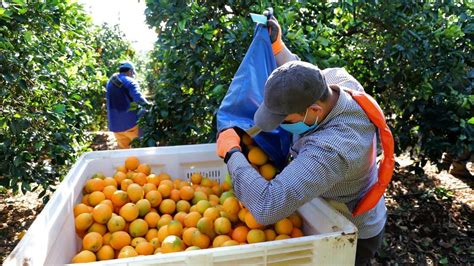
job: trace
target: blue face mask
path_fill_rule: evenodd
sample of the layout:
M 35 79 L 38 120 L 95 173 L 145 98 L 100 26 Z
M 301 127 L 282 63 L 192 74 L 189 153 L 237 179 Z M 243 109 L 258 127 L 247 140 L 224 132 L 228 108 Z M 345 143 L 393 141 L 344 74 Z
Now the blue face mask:
M 295 123 L 285 124 L 284 123 L 280 124 L 280 128 L 281 127 L 285 130 L 291 133 L 301 135 L 299 134 L 303 134 L 311 130 L 316 128 L 319 125 L 317 124 L 318 116 L 316 119 L 313 125 L 311 126 L 306 125 L 304 122 L 306 118 L 307 114 L 307 109 L 303 120 Z

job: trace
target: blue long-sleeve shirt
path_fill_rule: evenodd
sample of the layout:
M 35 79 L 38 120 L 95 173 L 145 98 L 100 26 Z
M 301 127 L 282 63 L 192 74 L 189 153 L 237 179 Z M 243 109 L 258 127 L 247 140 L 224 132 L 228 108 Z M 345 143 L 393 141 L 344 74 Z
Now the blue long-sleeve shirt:
M 111 77 L 106 86 L 107 114 L 108 112 L 108 126 L 110 131 L 115 132 L 122 132 L 134 127 L 137 123 L 138 115 L 136 110 L 133 111 L 129 110 L 131 102 L 142 103 L 147 103 L 146 99 L 142 95 L 139 90 L 139 86 L 136 80 L 122 73 L 116 76 L 122 84 L 121 88 L 115 85 Z

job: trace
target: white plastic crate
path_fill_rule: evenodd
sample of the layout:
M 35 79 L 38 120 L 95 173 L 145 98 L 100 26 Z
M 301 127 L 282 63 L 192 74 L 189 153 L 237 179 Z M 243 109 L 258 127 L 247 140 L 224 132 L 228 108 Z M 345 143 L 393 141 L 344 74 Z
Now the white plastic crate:
M 108 176 L 112 176 L 116 167 L 123 164 L 126 157 L 133 155 L 139 157 L 140 162 L 150 164 L 153 173 L 167 172 L 173 178 L 189 178 L 191 173 L 198 172 L 213 179 L 223 181 L 227 171 L 226 165 L 215 154 L 215 144 L 193 145 L 92 152 L 82 155 L 77 161 L 43 210 L 37 217 L 23 238 L 4 262 L 4 265 L 50 265 L 67 264 L 80 249 L 81 241 L 75 233 L 73 206 L 81 201 L 83 187 L 87 179 L 97 172 L 102 172 Z M 352 223 L 333 209 L 323 200 L 317 198 L 298 209 L 303 219 L 303 231 L 306 236 L 298 238 L 252 244 L 146 256 L 97 262 L 87 265 L 149 265 L 153 264 L 166 265 L 275 265 L 354 265 L 357 240 L 357 229 Z

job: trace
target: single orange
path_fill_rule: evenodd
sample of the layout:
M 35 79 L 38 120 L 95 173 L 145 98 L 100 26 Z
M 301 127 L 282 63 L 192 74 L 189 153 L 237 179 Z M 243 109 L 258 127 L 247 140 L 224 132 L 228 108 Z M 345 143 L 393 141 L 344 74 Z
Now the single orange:
M 214 224 L 212 220 L 210 218 L 206 217 L 202 217 L 202 218 L 198 220 L 197 224 L 196 228 L 197 227 L 199 231 L 209 236 L 209 237 L 213 237 L 215 235 L 214 228 Z
M 117 184 L 117 185 L 121 184 L 121 183 L 125 178 L 126 180 L 126 173 L 124 172 L 119 171 L 115 173 L 113 177 L 115 180 Z
M 162 243 L 161 248 L 161 252 L 164 253 L 168 253 L 175 252 L 184 251 L 185 247 L 185 245 L 181 239 L 180 237 L 174 235 L 170 235 L 166 237 Z
M 87 205 L 83 203 L 78 203 L 80 204 L 75 205 L 74 210 L 74 217 L 77 217 L 79 214 L 84 213 L 91 213 L 93 209 L 92 207 Z
M 129 185 L 130 185 L 134 183 L 132 179 L 127 178 L 121 181 L 123 182 L 120 183 L 120 187 L 123 191 L 127 191 Z
M 177 202 L 181 199 L 180 195 L 180 191 L 177 189 L 172 189 L 170 193 L 170 194 L 169 198 L 175 201 L 176 202 Z
M 125 166 L 126 165 L 121 165 L 117 167 L 116 170 L 117 171 L 125 173 L 127 173 L 128 170 L 127 169 Z
M 228 234 L 230 232 L 232 225 L 231 227 L 231 223 L 228 218 L 222 217 L 218 217 L 214 222 L 214 229 L 217 234 L 222 235 Z
M 247 146 L 252 145 L 253 143 L 253 141 L 251 137 L 247 134 L 243 134 L 242 138 L 241 139 L 242 143 L 243 143 Z
M 237 226 L 232 232 L 232 239 L 240 243 L 245 242 L 246 242 L 247 235 L 249 231 L 249 228 L 243 225 L 239 226 Z
M 293 238 L 300 237 L 304 236 L 304 235 L 301 229 L 297 228 L 298 227 L 293 227 L 293 229 L 290 235 Z
M 113 193 L 111 198 L 112 202 L 114 205 L 114 207 L 121 207 L 127 203 L 129 202 L 128 194 L 124 191 L 122 190 L 118 190 Z
M 147 179 L 147 182 L 153 184 L 157 187 L 158 187 L 160 183 L 160 179 L 158 175 L 153 174 L 149 174 L 151 175 L 148 175 L 146 179 Z
M 182 235 L 184 243 L 188 246 L 192 246 L 192 236 L 193 232 L 199 230 L 195 227 L 188 227 L 184 229 Z
M 140 255 L 152 255 L 155 249 L 153 245 L 154 244 L 152 244 L 148 242 L 140 242 L 135 248 L 135 249 L 139 256 Z
M 110 232 L 122 231 L 125 230 L 126 223 L 125 219 L 122 216 L 116 215 L 110 218 L 107 224 L 107 227 Z
M 208 248 L 210 244 L 210 240 L 209 236 L 205 234 L 200 232 L 199 230 L 195 230 L 192 234 L 192 244 L 193 246 L 197 246 L 202 249 Z
M 177 212 L 173 218 L 174 220 L 178 221 L 183 225 L 184 225 L 184 221 L 186 216 L 188 213 L 181 211 L 179 212 Z
M 139 244 L 137 243 L 143 242 L 147 242 L 147 240 L 145 238 L 141 237 L 137 237 L 133 238 L 130 245 L 133 247 L 135 247 Z
M 157 226 L 157 224 L 160 218 L 160 215 L 158 213 L 154 212 L 150 212 L 145 215 L 144 219 L 148 224 L 150 229 L 151 228 L 156 228 Z
M 259 167 L 259 171 L 262 176 L 268 181 L 272 180 L 276 174 L 277 169 L 276 168 L 276 167 L 272 165 L 274 164 L 268 163 L 265 164 Z
M 191 207 L 191 206 L 189 202 L 185 200 L 179 200 L 176 204 L 176 210 L 179 212 L 184 212 L 188 213 Z
M 140 237 L 145 236 L 148 230 L 148 224 L 145 220 L 141 219 L 136 219 L 132 221 L 129 226 L 129 233 L 131 236 L 132 237 Z
M 145 183 L 147 184 L 143 185 L 143 190 L 144 188 L 145 196 L 148 192 L 152 191 L 157 190 L 157 186 L 151 183 Z
M 265 240 L 267 241 L 271 241 L 275 239 L 276 237 L 276 232 L 272 229 L 266 229 L 264 230 L 265 236 Z
M 172 220 L 168 225 L 168 234 L 170 235 L 181 236 L 183 231 L 183 227 L 181 223 L 180 222 L 176 220 Z
M 201 184 L 200 185 L 204 187 L 208 187 L 211 188 L 212 186 L 212 180 L 206 177 L 203 177 L 201 181 Z
M 134 171 L 139 165 L 139 160 L 138 158 L 134 156 L 129 156 L 131 157 L 126 158 L 125 163 L 125 167 L 129 170 Z
M 245 214 L 245 222 L 247 226 L 251 229 L 256 229 L 261 228 L 264 226 L 260 224 L 259 224 L 251 213 L 250 211 Z
M 159 175 L 160 181 L 167 180 L 171 180 L 171 176 L 165 172 L 161 172 Z
M 83 248 L 84 250 L 88 250 L 94 252 L 98 251 L 102 246 L 103 244 L 103 240 L 102 235 L 96 232 L 90 232 L 85 235 L 82 242 L 83 244 Z
M 212 243 L 212 247 L 218 247 L 222 246 L 223 243 L 229 240 L 231 240 L 231 238 L 227 235 L 220 235 L 216 237 L 215 237 Z
M 274 239 L 277 240 L 288 239 L 291 237 L 285 234 L 281 234 L 279 235 Z
M 259 229 L 253 229 L 249 231 L 247 235 L 247 241 L 249 244 L 254 243 L 263 242 L 267 239 L 266 238 L 264 231 Z
M 280 235 L 282 234 L 287 235 L 291 235 L 291 233 L 293 229 L 293 225 L 291 221 L 287 218 L 285 218 L 283 219 L 278 221 L 274 226 L 276 233 Z
M 169 237 L 168 229 L 168 225 L 164 225 L 160 227 L 158 231 L 158 240 L 159 240 L 161 244 L 168 235 Z
M 136 250 L 131 246 L 124 246 L 120 251 L 117 257 L 118 258 L 125 258 L 134 257 L 138 256 L 138 254 Z
M 172 185 L 170 185 L 166 183 L 160 183 L 160 184 L 157 189 L 160 193 L 163 198 L 168 198 L 170 196 L 172 188 Z
M 138 217 L 139 213 L 139 210 L 137 206 L 133 203 L 128 203 L 126 204 L 120 208 L 119 214 L 128 222 L 130 222 L 134 220 Z
M 229 246 L 235 246 L 240 244 L 238 241 L 234 240 L 229 240 L 225 242 L 220 246 L 224 247 Z
M 95 222 L 89 227 L 87 231 L 88 233 L 92 232 L 96 232 L 102 235 L 102 236 L 107 232 L 107 228 L 106 225 Z
M 208 217 L 213 221 L 220 217 L 220 212 L 219 208 L 215 207 L 210 207 L 206 209 L 203 214 L 203 217 Z
M 230 214 L 235 215 L 240 211 L 240 207 L 238 199 L 235 197 L 229 197 L 224 201 L 223 205 L 224 211 Z
M 108 186 L 106 186 L 103 191 L 104 195 L 105 195 L 106 199 L 110 199 L 111 201 L 113 193 L 116 191 L 117 191 L 117 187 L 110 185 Z
M 149 176 L 151 172 L 151 168 L 150 165 L 146 164 L 141 164 L 137 167 L 136 171 L 144 174 L 148 176 L 148 174 Z
M 292 223 L 294 227 L 301 228 L 302 226 L 302 220 L 301 216 L 297 213 L 293 213 L 293 214 L 288 217 L 288 218 Z
M 268 161 L 268 157 L 261 148 L 260 148 L 256 146 L 252 148 L 251 148 L 248 153 L 248 159 L 252 164 L 259 165 L 257 166 L 263 165 Z
M 82 263 L 93 262 L 97 260 L 96 255 L 92 252 L 88 250 L 83 250 L 77 254 L 73 257 L 71 262 L 74 263 Z
M 193 173 L 191 176 L 191 182 L 194 184 L 200 184 L 202 180 L 202 175 L 199 173 Z
M 75 225 L 76 229 L 80 231 L 84 231 L 88 229 L 93 223 L 93 217 L 91 213 L 81 213 L 83 214 L 79 214 L 76 218 L 75 216 Z
M 95 206 L 92 212 L 93 218 L 96 222 L 102 224 L 106 224 L 112 216 L 113 211 L 111 207 L 109 205 L 105 204 L 102 203 Z
M 134 182 L 142 186 L 146 184 L 147 182 L 147 175 L 143 173 L 136 173 L 132 178 L 133 182 Z
M 95 191 L 90 194 L 89 195 L 89 202 L 90 206 L 95 206 L 99 204 L 102 201 L 106 199 L 105 194 L 101 191 Z
M 117 181 L 112 177 L 106 177 L 104 180 L 104 188 L 108 186 L 112 186 L 117 187 L 118 185 Z
M 115 253 L 113 248 L 109 245 L 103 245 L 97 252 L 96 254 L 99 261 L 106 260 L 114 259 Z
M 116 231 L 118 232 L 113 232 L 110 239 L 110 246 L 116 250 L 120 250 L 124 247 L 130 245 L 131 241 L 131 237 L 130 236 L 127 232 L 121 231 Z
M 158 236 L 158 230 L 156 228 L 152 228 L 148 230 L 145 235 L 145 239 L 148 241 L 149 241 L 154 238 L 157 238 Z
M 176 209 L 176 205 L 175 201 L 174 201 L 170 199 L 165 199 L 160 203 L 159 208 L 160 212 L 164 214 L 172 214 L 174 213 Z
M 85 189 L 87 193 L 91 193 L 95 191 L 102 191 L 105 186 L 105 183 L 103 179 L 97 178 L 88 179 L 85 185 Z
M 162 196 L 160 192 L 156 190 L 154 190 L 149 192 L 148 192 L 145 197 L 150 203 L 152 207 L 156 207 L 159 206 L 162 201 Z
M 151 209 L 151 203 L 146 199 L 140 199 L 140 200 L 136 202 L 136 206 L 138 207 L 139 211 L 139 215 L 140 217 L 144 217 Z
M 199 212 L 195 211 L 196 212 L 191 212 L 186 215 L 184 221 L 185 227 L 196 227 L 197 225 L 197 223 L 202 216 Z
M 129 184 L 126 191 L 131 202 L 135 203 L 140 200 L 144 198 L 144 190 L 142 186 L 138 184 Z
M 192 204 L 196 204 L 201 200 L 208 200 L 208 195 L 205 193 L 201 191 L 195 191 L 194 196 L 192 200 Z
M 161 228 L 161 227 L 170 223 L 173 219 L 173 217 L 171 215 L 167 214 L 163 214 L 160 218 L 157 224 L 157 228 Z

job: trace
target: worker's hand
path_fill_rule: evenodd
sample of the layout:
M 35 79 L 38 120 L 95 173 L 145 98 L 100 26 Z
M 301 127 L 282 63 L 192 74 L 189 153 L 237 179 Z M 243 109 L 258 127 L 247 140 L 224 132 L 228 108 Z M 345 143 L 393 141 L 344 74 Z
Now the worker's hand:
M 282 34 L 281 28 L 278 22 L 274 16 L 272 15 L 272 11 L 268 10 L 267 10 L 262 14 L 268 17 L 267 26 L 267 27 L 272 45 L 273 54 L 276 55 L 282 51 L 284 46 L 284 45 L 281 38 Z
M 240 138 L 239 136 L 234 129 L 230 128 L 223 131 L 218 135 L 217 144 L 217 155 L 222 158 L 224 158 L 227 152 L 231 150 L 233 148 L 237 148 L 241 151 L 240 142 Z

